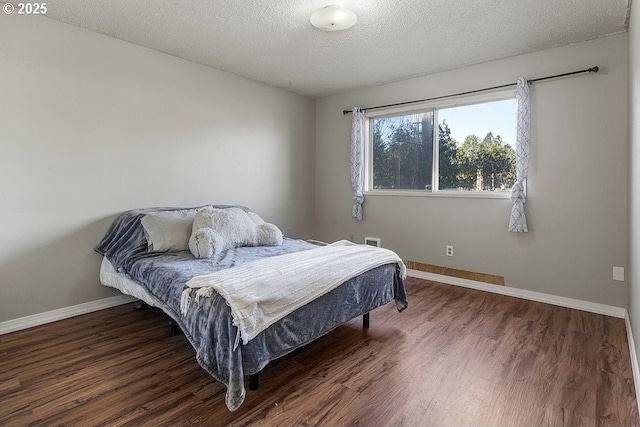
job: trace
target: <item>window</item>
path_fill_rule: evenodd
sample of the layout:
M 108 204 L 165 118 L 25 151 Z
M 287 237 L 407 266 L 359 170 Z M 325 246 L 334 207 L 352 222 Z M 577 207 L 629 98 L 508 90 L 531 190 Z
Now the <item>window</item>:
M 494 94 L 492 99 L 460 106 L 434 106 L 415 111 L 369 116 L 367 164 L 367 191 L 371 193 L 397 191 L 420 193 L 477 194 L 501 194 L 507 197 L 516 179 L 515 164 L 516 102 L 514 98 L 504 99 L 504 93 L 500 99 Z

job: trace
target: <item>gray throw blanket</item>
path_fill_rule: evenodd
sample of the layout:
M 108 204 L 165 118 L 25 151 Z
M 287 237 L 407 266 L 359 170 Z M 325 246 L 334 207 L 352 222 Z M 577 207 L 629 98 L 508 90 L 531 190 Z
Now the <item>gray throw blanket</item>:
M 222 253 L 211 259 L 195 259 L 189 251 L 173 252 L 149 252 L 140 219 L 146 212 L 165 209 L 154 208 L 129 211 L 118 216 L 96 249 L 97 252 L 107 257 L 116 270 L 129 276 L 163 304 L 162 309 L 177 322 L 196 351 L 196 360 L 208 373 L 227 386 L 226 405 L 231 410 L 238 409 L 245 397 L 244 376 L 257 373 L 271 361 L 283 356 L 323 335 L 350 320 L 394 300 L 400 310 L 408 305 L 401 273 L 394 263 L 378 267 L 352 279 L 328 293 L 291 313 L 285 318 L 267 328 L 245 345 L 241 344 L 234 351 L 233 346 L 238 330 L 234 324 L 231 311 L 225 300 L 217 293 L 202 301 L 197 310 L 191 310 L 183 316 L 180 312 L 180 298 L 186 284 L 191 278 L 272 256 L 317 248 L 317 246 L 303 241 L 286 238 L 282 246 L 236 248 Z

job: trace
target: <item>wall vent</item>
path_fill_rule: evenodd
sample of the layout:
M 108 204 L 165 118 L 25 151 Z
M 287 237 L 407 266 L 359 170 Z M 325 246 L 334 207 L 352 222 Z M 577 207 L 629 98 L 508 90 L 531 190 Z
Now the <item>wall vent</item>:
M 367 245 L 378 247 L 381 247 L 381 242 L 380 238 L 369 237 L 365 237 L 364 242 Z

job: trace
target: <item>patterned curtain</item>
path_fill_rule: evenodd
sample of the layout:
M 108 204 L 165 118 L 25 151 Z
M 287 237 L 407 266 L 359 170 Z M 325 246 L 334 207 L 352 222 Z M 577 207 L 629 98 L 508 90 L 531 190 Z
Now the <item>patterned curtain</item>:
M 355 107 L 352 111 L 353 120 L 352 124 L 350 165 L 351 171 L 351 179 L 353 191 L 353 203 L 352 216 L 362 222 L 364 197 L 363 192 L 364 166 L 364 115 L 359 107 Z
M 522 233 L 528 232 L 524 206 L 526 200 L 524 188 L 528 172 L 530 132 L 530 106 L 529 85 L 526 78 L 520 77 L 517 82 L 516 96 L 517 102 L 517 128 L 516 151 L 516 181 L 511 190 L 511 196 L 512 206 L 508 231 Z

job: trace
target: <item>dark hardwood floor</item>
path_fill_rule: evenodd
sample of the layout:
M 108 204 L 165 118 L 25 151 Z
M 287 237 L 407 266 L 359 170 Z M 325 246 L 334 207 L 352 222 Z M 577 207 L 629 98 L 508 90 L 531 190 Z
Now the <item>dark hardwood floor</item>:
M 608 426 L 639 425 L 639 421 L 624 320 L 415 279 L 408 279 L 409 309 L 399 314 L 392 303 L 371 313 L 371 328 L 364 331 L 358 318 L 299 350 L 269 365 L 260 375 L 260 390 L 247 392 L 247 399 L 238 411 L 230 413 L 224 405 L 225 388 L 201 369 L 194 358 L 194 351 L 183 336 L 169 336 L 167 319 L 158 309 L 135 311 L 130 304 L 0 336 L 0 426 L 194 425 L 329 426 L 543 426 Z

